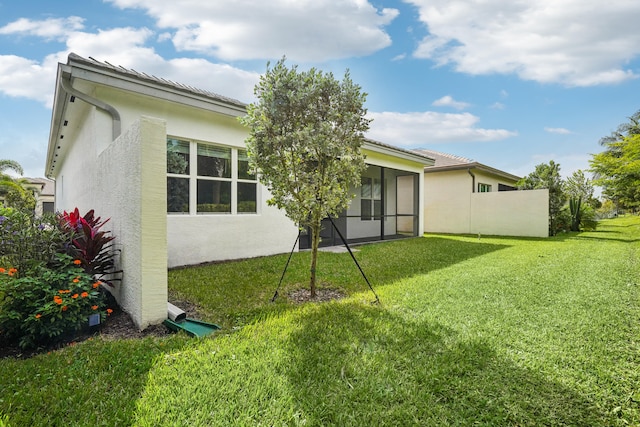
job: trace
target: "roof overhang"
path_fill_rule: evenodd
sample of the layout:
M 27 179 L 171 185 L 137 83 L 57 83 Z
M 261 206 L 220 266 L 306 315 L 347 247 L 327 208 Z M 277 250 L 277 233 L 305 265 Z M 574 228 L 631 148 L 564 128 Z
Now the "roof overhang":
M 409 161 L 418 163 L 424 166 L 432 166 L 436 160 L 425 155 L 420 154 L 414 151 L 404 149 L 369 139 L 365 139 L 362 148 L 374 152 L 381 154 L 398 158 Z
M 493 168 L 489 166 L 476 162 L 469 162 L 471 163 L 434 167 L 426 167 L 424 171 L 426 173 L 434 173 L 446 171 L 467 170 L 477 170 L 501 177 L 501 178 L 506 179 L 513 181 L 517 181 L 522 178 L 517 176 L 501 170 Z

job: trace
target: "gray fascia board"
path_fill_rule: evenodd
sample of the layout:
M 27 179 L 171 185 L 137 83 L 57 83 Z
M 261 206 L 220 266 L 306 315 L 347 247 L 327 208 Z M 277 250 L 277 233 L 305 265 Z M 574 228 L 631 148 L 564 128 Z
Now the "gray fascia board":
M 72 77 L 93 83 L 115 88 L 135 93 L 203 109 L 234 117 L 244 116 L 246 113 L 246 108 L 216 100 L 210 97 L 203 96 L 181 90 L 177 87 L 168 84 L 163 85 L 150 81 L 139 79 L 129 75 L 116 73 L 106 69 L 89 67 L 82 63 L 77 63 L 73 65 Z
M 60 63 L 58 67 L 55 88 L 54 101 L 53 101 L 51 121 L 45 169 L 45 175 L 47 178 L 51 178 L 50 172 L 55 156 L 56 147 L 63 142 L 59 141 L 60 129 L 67 105 L 68 101 L 68 95 L 60 82 L 64 74 L 70 74 L 70 67 Z

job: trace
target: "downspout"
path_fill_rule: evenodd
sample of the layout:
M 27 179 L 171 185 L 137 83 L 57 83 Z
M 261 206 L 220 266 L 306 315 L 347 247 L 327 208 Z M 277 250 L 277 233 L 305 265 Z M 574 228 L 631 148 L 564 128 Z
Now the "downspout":
M 472 173 L 470 168 L 467 170 L 469 174 L 472 178 L 472 193 L 475 193 L 475 178 L 476 178 L 474 174 Z
M 472 197 L 470 194 L 469 205 L 469 226 L 468 224 L 469 233 L 471 233 L 472 218 L 472 214 L 471 210 L 472 206 Z M 472 173 L 470 168 L 467 169 L 468 174 L 472 177 L 472 193 L 475 193 L 475 175 Z
M 121 120 L 119 112 L 112 106 L 102 101 L 88 95 L 73 88 L 71 82 L 71 77 L 62 76 L 60 80 L 62 88 L 69 94 L 86 102 L 108 113 L 112 119 L 112 140 L 115 140 L 121 133 Z

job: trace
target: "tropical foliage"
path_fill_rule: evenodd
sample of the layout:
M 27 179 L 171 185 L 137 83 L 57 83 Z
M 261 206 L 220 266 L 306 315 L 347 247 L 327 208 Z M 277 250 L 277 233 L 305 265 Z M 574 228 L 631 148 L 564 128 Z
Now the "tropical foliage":
M 13 207 L 21 210 L 30 211 L 35 208 L 36 201 L 33 193 L 23 185 L 27 183 L 24 179 L 16 178 L 8 174 L 7 171 L 10 170 L 20 175 L 24 174 L 23 169 L 19 163 L 15 161 L 6 159 L 0 159 L 0 195 L 4 199 L 7 206 Z
M 549 189 L 549 235 L 555 235 L 558 230 L 560 222 L 559 218 L 561 210 L 564 206 L 567 200 L 566 194 L 563 190 L 563 182 L 560 173 L 560 165 L 552 160 L 547 164 L 542 163 L 536 166 L 534 171 L 522 179 L 518 183 L 518 188 L 522 190 L 545 189 Z
M 594 182 L 603 188 L 603 194 L 614 202 L 621 208 L 637 209 L 640 204 L 640 110 L 629 118 L 629 123 L 620 125 L 617 131 L 608 136 L 601 139 L 600 144 L 606 148 L 603 152 L 593 155 L 590 161 L 591 169 L 594 173 L 596 178 Z
M 586 177 L 582 170 L 577 170 L 567 179 L 563 180 L 560 174 L 560 165 L 552 160 L 547 164 L 538 164 L 533 172 L 518 182 L 519 189 L 527 190 L 536 189 L 549 189 L 549 234 L 554 235 L 561 231 L 595 230 L 597 225 L 595 211 L 602 204 L 593 197 L 594 189 L 592 181 Z
M 369 120 L 365 118 L 366 110 L 363 106 L 366 96 L 358 85 L 353 83 L 347 70 L 342 81 L 337 81 L 331 73 L 324 73 L 313 68 L 306 72 L 298 71 L 296 65 L 288 69 L 283 58 L 261 78 L 254 91 L 258 101 L 248 106 L 248 115 L 241 120 L 249 129 L 247 144 L 250 163 L 259 173 L 260 179 L 270 190 L 272 197 L 269 203 L 282 209 L 297 226 L 310 228 L 312 246 L 311 274 L 310 283 L 311 293 L 315 296 L 317 252 L 320 239 L 321 221 L 329 215 L 336 216 L 343 211 L 354 196 L 350 189 L 360 185 L 360 177 L 365 168 L 364 157 L 360 149 L 366 132 L 369 127 Z
M 17 341 L 21 347 L 33 347 L 72 337 L 74 333 L 87 325 L 89 316 L 95 315 L 102 319 L 107 313 L 100 284 L 108 283 L 104 277 L 114 271 L 113 253 L 110 242 L 114 238 L 100 229 L 106 222 L 94 217 L 93 210 L 81 217 L 76 208 L 71 214 L 51 215 L 38 218 L 32 213 L 10 208 L 0 208 L 0 340 Z

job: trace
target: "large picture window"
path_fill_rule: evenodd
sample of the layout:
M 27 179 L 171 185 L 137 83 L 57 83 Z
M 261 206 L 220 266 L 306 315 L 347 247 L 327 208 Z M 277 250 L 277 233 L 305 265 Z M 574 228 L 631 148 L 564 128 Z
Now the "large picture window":
M 197 214 L 246 214 L 257 213 L 257 182 L 255 174 L 250 170 L 246 150 L 198 142 L 167 138 L 167 209 L 168 213 Z

